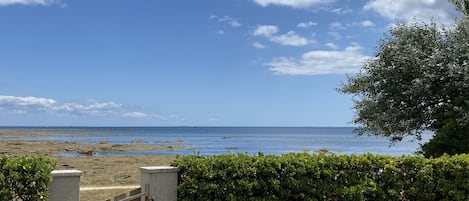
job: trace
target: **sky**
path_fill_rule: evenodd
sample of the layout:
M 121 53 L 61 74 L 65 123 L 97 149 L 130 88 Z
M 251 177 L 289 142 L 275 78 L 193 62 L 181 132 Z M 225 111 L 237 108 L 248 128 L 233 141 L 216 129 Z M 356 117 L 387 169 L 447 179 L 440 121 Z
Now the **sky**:
M 354 116 L 352 96 L 338 93 L 336 89 L 352 75 L 358 72 L 364 61 L 372 58 L 379 42 L 393 25 L 401 22 L 434 21 L 444 26 L 450 26 L 458 14 L 447 0 L 196 0 L 0 0 L 0 126 L 350 126 Z

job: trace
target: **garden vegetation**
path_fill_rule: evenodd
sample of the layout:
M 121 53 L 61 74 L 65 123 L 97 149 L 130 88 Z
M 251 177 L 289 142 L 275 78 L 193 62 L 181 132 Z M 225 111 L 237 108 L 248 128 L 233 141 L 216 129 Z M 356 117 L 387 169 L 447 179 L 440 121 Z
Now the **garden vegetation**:
M 292 153 L 279 156 L 258 154 L 256 157 L 245 154 L 232 154 L 212 156 L 178 156 L 172 164 L 180 168 L 178 199 L 182 201 L 204 200 L 223 201 L 245 201 L 249 200 L 268 201 L 322 200 L 327 201 L 363 201 L 367 200 L 378 201 L 404 201 L 423 200 L 427 201 L 440 200 L 469 200 L 469 155 L 444 156 L 433 159 L 428 159 L 421 156 L 406 156 L 398 157 L 370 154 L 356 155 L 313 154 L 303 153 Z
M 27 156 L 19 157 L 12 157 L 2 156 L 0 159 L 0 201 L 7 201 L 17 200 L 24 201 L 47 201 L 49 195 L 47 187 L 48 183 L 52 180 L 51 172 L 55 167 L 55 162 L 49 159 L 42 157 L 31 157 Z

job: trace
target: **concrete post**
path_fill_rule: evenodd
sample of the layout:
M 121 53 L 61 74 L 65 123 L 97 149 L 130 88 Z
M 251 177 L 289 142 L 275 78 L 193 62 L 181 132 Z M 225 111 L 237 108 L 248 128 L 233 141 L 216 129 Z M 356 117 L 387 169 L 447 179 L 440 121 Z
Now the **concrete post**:
M 178 174 L 179 168 L 175 167 L 167 166 L 157 166 L 153 167 L 140 167 L 141 173 L 141 183 L 142 189 L 146 185 L 148 185 L 148 192 L 146 192 L 150 201 L 177 201 L 177 196 Z
M 55 170 L 51 172 L 53 179 L 48 185 L 49 195 L 49 201 L 79 201 L 80 199 L 79 192 L 80 194 L 80 178 L 82 174 L 82 171 L 76 170 Z

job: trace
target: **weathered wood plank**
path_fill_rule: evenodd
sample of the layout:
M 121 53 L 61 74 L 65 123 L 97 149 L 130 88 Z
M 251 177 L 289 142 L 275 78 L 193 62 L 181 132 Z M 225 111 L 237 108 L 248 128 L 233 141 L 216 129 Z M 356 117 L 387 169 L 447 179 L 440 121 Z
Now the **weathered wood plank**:
M 119 201 L 126 198 L 126 193 L 122 193 L 124 194 L 121 194 L 117 196 L 114 197 L 114 201 Z
M 130 196 L 138 194 L 140 194 L 142 190 L 140 189 L 142 188 L 139 188 L 135 189 L 129 192 L 129 194 Z

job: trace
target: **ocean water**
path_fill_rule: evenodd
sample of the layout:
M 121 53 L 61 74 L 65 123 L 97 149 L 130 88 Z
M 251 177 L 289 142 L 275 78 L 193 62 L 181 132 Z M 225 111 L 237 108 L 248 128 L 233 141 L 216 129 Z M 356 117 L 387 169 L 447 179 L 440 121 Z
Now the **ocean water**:
M 351 127 L 18 127 L 12 128 L 2 127 L 0 131 L 37 132 L 44 132 L 60 134 L 55 136 L 9 137 L 0 137 L 0 140 L 11 139 L 52 140 L 66 142 L 76 142 L 94 144 L 104 141 L 110 144 L 147 144 L 159 146 L 183 146 L 187 149 L 136 151 L 114 152 L 100 152 L 95 154 L 100 156 L 113 155 L 142 155 L 163 154 L 167 155 L 184 154 L 194 154 L 211 155 L 229 153 L 242 153 L 255 154 L 260 153 L 278 155 L 291 152 L 315 152 L 321 149 L 326 149 L 331 152 L 339 154 L 354 154 L 369 153 L 393 155 L 413 155 L 421 142 L 412 142 L 406 139 L 392 146 L 386 138 L 374 136 L 357 136 Z M 425 141 L 430 137 L 431 133 L 427 133 L 423 136 Z M 61 153 L 65 156 L 74 156 L 69 153 Z

